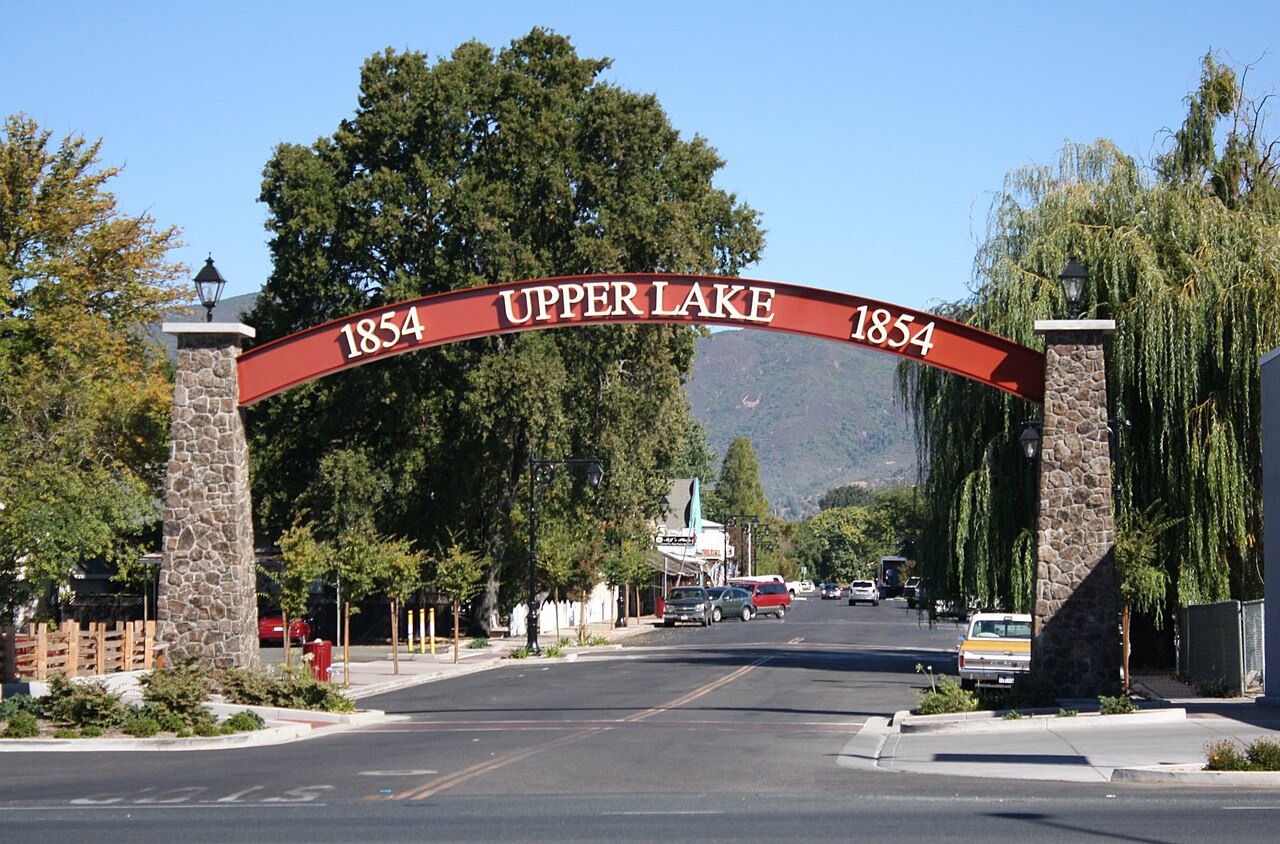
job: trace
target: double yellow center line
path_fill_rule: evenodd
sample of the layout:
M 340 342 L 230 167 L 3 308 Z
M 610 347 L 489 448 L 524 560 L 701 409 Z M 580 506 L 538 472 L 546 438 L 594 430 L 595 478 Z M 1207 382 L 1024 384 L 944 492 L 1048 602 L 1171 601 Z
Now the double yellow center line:
M 471 780 L 524 760 L 539 753 L 567 745 L 612 727 L 602 726 L 577 731 L 565 736 L 468 767 L 456 772 L 435 778 L 417 787 L 391 795 L 371 795 L 370 799 L 393 800 L 422 800 L 458 786 Z M 621 719 L 619 723 L 633 723 L 645 720 L 661 713 L 684 706 L 740 678 L 773 657 L 764 656 L 690 692 L 664 704 Z

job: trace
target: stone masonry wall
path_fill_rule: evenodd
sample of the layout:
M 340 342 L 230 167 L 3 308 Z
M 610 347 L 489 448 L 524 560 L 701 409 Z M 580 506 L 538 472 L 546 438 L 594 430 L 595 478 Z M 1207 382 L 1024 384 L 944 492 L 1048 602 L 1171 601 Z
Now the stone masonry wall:
M 1121 642 L 1118 626 L 1119 598 L 1114 563 L 1114 522 L 1112 510 L 1106 381 L 1103 338 L 1112 324 L 1095 320 L 1091 326 L 1078 323 L 1040 324 L 1036 329 L 1046 335 L 1046 398 L 1044 406 L 1038 522 L 1037 570 L 1034 615 L 1033 670 L 1051 680 L 1063 698 L 1083 698 L 1120 693 Z
M 219 671 L 232 667 L 256 667 L 259 661 L 256 609 L 256 580 L 247 447 L 238 398 L 236 359 L 241 351 L 239 333 L 183 333 L 178 335 L 178 362 L 171 419 L 171 445 L 166 484 L 163 559 L 158 590 L 158 640 L 167 646 L 167 660 L 192 658 Z

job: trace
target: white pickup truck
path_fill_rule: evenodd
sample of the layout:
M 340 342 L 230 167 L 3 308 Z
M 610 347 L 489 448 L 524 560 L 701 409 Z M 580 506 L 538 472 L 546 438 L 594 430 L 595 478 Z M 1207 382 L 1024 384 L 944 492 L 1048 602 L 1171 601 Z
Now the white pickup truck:
M 978 613 L 970 616 L 966 632 L 959 637 L 958 654 L 958 674 L 963 688 L 972 689 L 980 686 L 1009 687 L 1017 676 L 1029 672 L 1032 634 L 1032 620 L 1030 614 L 1010 613 Z

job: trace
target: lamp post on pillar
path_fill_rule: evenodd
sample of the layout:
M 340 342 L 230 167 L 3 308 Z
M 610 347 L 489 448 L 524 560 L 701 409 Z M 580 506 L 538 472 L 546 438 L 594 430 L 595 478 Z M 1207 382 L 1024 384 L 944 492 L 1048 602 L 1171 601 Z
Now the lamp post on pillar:
M 240 410 L 237 365 L 243 339 L 255 336 L 254 328 L 237 323 L 213 323 L 211 313 L 225 283 L 210 259 L 194 280 L 209 318 L 204 322 L 163 323 L 162 330 L 177 337 L 177 361 L 171 417 L 171 443 L 166 475 L 162 560 L 157 586 L 157 633 L 170 659 L 193 659 L 219 670 L 234 667 L 254 668 L 258 662 L 255 561 L 250 499 L 248 451 Z
M 1037 515 L 1037 564 L 1034 601 L 1033 670 L 1053 683 L 1060 697 L 1092 697 L 1119 692 L 1121 647 L 1118 629 L 1119 599 L 1114 564 L 1114 542 L 1104 340 L 1116 328 L 1113 320 L 1077 319 L 1088 275 L 1073 256 L 1060 276 L 1071 319 L 1036 321 L 1034 330 L 1045 337 L 1045 400 L 1039 440 L 1039 497 Z M 1025 450 L 1033 446 L 1034 429 L 1029 427 L 1019 440 Z

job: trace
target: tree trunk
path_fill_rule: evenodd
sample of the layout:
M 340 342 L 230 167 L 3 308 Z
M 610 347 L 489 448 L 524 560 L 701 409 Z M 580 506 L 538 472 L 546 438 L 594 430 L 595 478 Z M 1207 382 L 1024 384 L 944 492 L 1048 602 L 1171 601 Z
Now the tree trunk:
M 290 619 L 288 613 L 282 607 L 283 639 L 282 645 L 283 649 L 283 665 L 287 667 L 291 665 L 291 658 L 290 639 L 289 635 Z
M 1124 695 L 1128 695 L 1131 691 L 1129 658 L 1130 654 L 1130 630 L 1131 606 L 1126 600 L 1122 605 L 1122 670 Z
M 560 597 L 558 586 L 554 591 L 553 597 L 555 604 L 555 614 L 556 634 L 557 644 L 561 636 L 560 615 L 559 609 Z
M 585 587 L 580 590 L 581 597 L 580 602 L 579 622 L 578 629 L 578 641 L 579 645 L 585 644 L 586 638 L 586 616 L 587 594 Z
M 349 600 L 343 603 L 343 661 L 344 685 L 350 686 L 350 676 L 349 667 L 350 661 L 349 654 L 350 638 L 349 629 L 350 607 Z
M 398 622 L 399 606 L 397 601 L 393 599 L 390 601 L 393 668 L 393 675 L 398 675 Z

